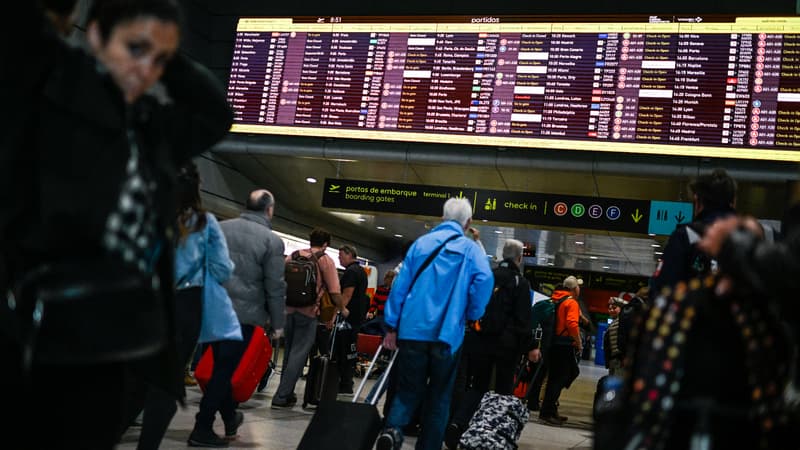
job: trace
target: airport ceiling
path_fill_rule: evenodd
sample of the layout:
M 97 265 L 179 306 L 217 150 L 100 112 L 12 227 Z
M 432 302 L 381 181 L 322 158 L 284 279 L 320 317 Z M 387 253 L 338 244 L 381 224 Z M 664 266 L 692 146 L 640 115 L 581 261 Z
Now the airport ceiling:
M 688 201 L 687 185 L 692 176 L 722 166 L 739 178 L 739 210 L 763 219 L 779 219 L 787 198 L 788 180 L 798 180 L 797 165 L 744 161 L 667 158 L 526 149 L 496 149 L 464 147 L 407 153 L 404 158 L 389 144 L 361 142 L 372 150 L 332 151 L 340 142 L 333 140 L 316 140 L 318 152 L 310 151 L 308 142 L 292 147 L 296 139 L 267 136 L 232 137 L 228 140 L 247 140 L 248 146 L 220 145 L 214 151 L 215 156 L 256 184 L 271 190 L 278 200 L 276 226 L 302 236 L 307 235 L 308 227 L 318 225 L 330 229 L 340 243 L 350 241 L 368 250 L 370 257 L 379 261 L 398 257 L 402 244 L 419 236 L 440 222 L 437 217 L 322 208 L 323 185 L 326 178 L 388 182 L 627 199 Z M 536 264 L 649 276 L 666 241 L 666 236 L 530 226 L 509 223 L 477 222 L 487 254 L 499 255 L 505 239 L 512 237 L 536 246 Z M 416 148 L 413 144 L 396 144 L 406 148 Z M 307 177 L 315 177 L 318 183 L 308 183 Z M 486 159 L 486 152 L 496 154 Z M 534 153 L 543 156 L 526 158 Z

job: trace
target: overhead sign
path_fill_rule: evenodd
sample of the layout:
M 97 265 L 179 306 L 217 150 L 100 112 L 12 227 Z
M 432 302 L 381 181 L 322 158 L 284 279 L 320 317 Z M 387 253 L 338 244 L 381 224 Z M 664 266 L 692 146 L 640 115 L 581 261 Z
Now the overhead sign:
M 691 203 L 681 202 L 651 201 L 649 224 L 649 234 L 668 235 L 674 231 L 677 225 L 689 223 L 693 217 L 693 206 Z
M 451 197 L 463 197 L 469 199 L 473 207 L 473 219 L 478 220 L 558 227 L 577 228 L 626 232 L 644 234 L 650 232 L 651 202 L 647 200 L 624 199 L 478 189 L 336 179 L 325 179 L 322 207 L 332 208 L 441 217 L 444 202 Z

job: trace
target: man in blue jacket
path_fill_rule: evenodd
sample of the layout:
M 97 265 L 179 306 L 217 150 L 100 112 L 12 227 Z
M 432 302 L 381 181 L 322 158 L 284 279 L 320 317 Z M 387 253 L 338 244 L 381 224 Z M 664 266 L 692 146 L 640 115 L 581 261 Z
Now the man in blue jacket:
M 486 255 L 473 240 L 463 234 L 471 224 L 472 208 L 468 200 L 461 198 L 450 198 L 444 205 L 443 222 L 429 233 L 417 239 L 407 253 L 401 270 L 394 283 L 385 307 L 385 320 L 387 328 L 384 345 L 388 350 L 399 349 L 396 365 L 397 389 L 386 419 L 386 427 L 378 439 L 377 446 L 379 450 L 401 449 L 403 437 L 400 430 L 409 422 L 413 412 L 425 398 L 421 433 L 415 449 L 441 449 L 449 412 L 449 406 L 467 320 L 481 319 L 492 292 L 494 280 Z

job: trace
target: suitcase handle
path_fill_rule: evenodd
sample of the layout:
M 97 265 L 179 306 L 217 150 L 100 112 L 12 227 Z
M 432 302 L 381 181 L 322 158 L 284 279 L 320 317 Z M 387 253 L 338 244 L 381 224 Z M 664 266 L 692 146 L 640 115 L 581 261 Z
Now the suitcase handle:
M 364 374 L 357 390 L 353 397 L 352 403 L 356 403 L 366 384 L 366 382 L 370 373 L 373 369 L 383 349 L 383 343 L 381 342 L 365 373 Z M 377 402 L 384 386 L 388 379 L 388 375 L 391 371 L 398 353 L 396 349 L 392 351 L 392 356 L 385 372 L 385 376 L 381 376 L 379 379 L 375 397 L 369 403 L 374 406 Z

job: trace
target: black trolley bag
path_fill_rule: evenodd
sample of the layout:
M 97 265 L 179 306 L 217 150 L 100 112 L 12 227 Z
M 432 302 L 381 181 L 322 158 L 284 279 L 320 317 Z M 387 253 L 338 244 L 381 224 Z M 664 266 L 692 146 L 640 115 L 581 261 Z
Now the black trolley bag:
M 316 411 L 296 450 L 371 450 L 374 446 L 379 433 L 382 427 L 382 421 L 376 405 L 380 395 L 376 395 L 367 402 L 359 402 L 358 399 L 363 391 L 370 372 L 372 371 L 383 349 L 382 344 L 376 352 L 351 402 L 343 401 L 337 401 L 330 403 L 322 403 Z M 386 369 L 387 375 L 393 367 L 397 354 L 395 349 Z M 380 393 L 388 377 L 381 377 L 376 392 Z
M 332 359 L 334 353 L 337 330 L 344 321 L 340 314 L 336 315 L 333 329 L 331 330 L 330 347 L 328 353 L 316 355 L 311 358 L 307 375 L 302 406 L 305 410 L 309 405 L 320 407 L 318 406 L 324 403 L 330 403 L 335 401 L 338 393 L 338 385 L 339 373 L 336 366 L 337 362 Z

